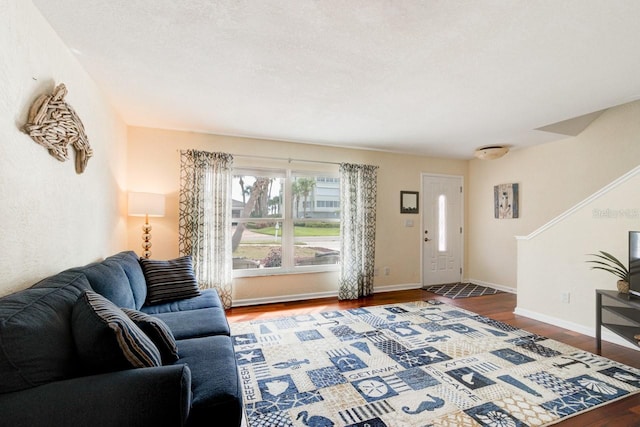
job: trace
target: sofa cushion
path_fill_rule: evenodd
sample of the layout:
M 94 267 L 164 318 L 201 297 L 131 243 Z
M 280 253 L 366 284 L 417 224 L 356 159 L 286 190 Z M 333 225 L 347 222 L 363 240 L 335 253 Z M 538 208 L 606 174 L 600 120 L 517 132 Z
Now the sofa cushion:
M 139 310 L 146 313 L 151 314 L 170 312 L 175 312 L 215 307 L 218 308 L 222 308 L 222 304 L 217 292 L 213 289 L 205 289 L 200 291 L 200 295 L 196 297 L 162 303 L 151 305 L 145 305 Z
M 79 271 L 86 275 L 93 290 L 106 298 L 112 302 L 118 307 L 135 308 L 136 306 L 135 301 L 129 280 L 120 262 L 115 259 L 106 259 L 101 262 L 90 264 L 86 266 L 73 269 L 73 271 Z
M 145 302 L 147 294 L 147 288 L 144 274 L 140 265 L 139 258 L 133 251 L 124 251 L 109 257 L 105 260 L 110 261 L 115 261 L 119 263 L 123 269 L 128 279 L 129 283 L 135 302 L 135 309 L 139 310 Z
M 79 295 L 90 287 L 86 277 L 78 272 L 65 271 L 42 281 L 33 287 L 0 298 L 0 393 L 16 391 L 79 375 L 78 360 L 70 327 L 73 307 Z
M 200 295 L 197 283 L 192 266 L 192 261 L 190 256 L 184 256 L 172 260 L 162 261 L 158 260 L 142 259 L 140 261 L 147 285 L 147 295 L 146 304 L 152 304 L 194 297 Z
M 171 330 L 174 336 L 177 340 L 204 336 L 219 335 L 230 335 L 230 329 L 224 311 L 220 308 L 208 308 L 175 312 L 159 313 L 152 315 L 163 321 Z
M 178 359 L 178 352 L 175 338 L 167 324 L 160 319 L 139 311 L 125 308 L 123 311 L 153 342 L 159 350 L 162 360 L 163 365 L 172 364 Z
M 180 357 L 177 363 L 183 363 L 189 366 L 192 376 L 192 405 L 189 417 L 189 425 L 208 425 L 215 419 L 215 425 L 239 425 L 242 417 L 242 392 L 231 338 L 227 336 L 211 336 L 178 341 L 178 346 Z
M 71 327 L 77 350 L 83 365 L 88 373 L 97 373 L 114 371 L 132 368 L 161 366 L 161 357 L 158 349 L 142 330 L 133 323 L 124 312 L 103 296 L 93 291 L 85 291 L 77 300 L 73 307 Z

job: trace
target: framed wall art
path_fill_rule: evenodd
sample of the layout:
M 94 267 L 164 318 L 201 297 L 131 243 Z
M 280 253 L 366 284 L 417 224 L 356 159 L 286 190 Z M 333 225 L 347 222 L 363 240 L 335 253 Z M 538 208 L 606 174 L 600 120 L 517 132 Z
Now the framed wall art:
M 496 219 L 510 219 L 519 217 L 519 187 L 518 183 L 513 183 L 511 184 L 502 184 L 494 186 L 494 215 Z
M 419 214 L 419 192 L 415 191 L 400 191 L 400 213 Z

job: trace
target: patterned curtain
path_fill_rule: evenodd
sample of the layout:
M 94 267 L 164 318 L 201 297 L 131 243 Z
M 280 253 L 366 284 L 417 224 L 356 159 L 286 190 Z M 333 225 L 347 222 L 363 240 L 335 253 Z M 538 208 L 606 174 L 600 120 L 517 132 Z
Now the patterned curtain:
M 180 151 L 181 172 L 180 177 L 179 219 L 179 255 L 192 255 L 194 270 L 200 288 L 205 289 L 211 288 L 216 289 L 225 308 L 231 308 L 232 301 L 231 207 L 232 155 L 192 150 Z
M 344 163 L 340 165 L 341 183 L 341 270 L 339 282 L 339 299 L 355 299 L 373 293 L 375 246 L 376 211 L 377 175 L 378 166 L 350 164 Z

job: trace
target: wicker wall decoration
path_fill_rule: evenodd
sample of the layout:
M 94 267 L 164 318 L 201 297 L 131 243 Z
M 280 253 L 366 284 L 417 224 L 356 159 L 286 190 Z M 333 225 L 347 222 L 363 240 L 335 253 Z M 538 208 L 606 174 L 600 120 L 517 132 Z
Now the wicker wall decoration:
M 75 169 L 78 174 L 82 173 L 85 169 L 89 158 L 93 155 L 83 124 L 71 106 L 64 101 L 67 91 L 66 86 L 62 83 L 56 86 L 51 95 L 44 94 L 39 96 L 32 104 L 29 113 L 28 120 L 23 129 L 34 141 L 48 149 L 49 153 L 61 162 L 69 159 L 68 144 L 72 145 L 75 151 Z

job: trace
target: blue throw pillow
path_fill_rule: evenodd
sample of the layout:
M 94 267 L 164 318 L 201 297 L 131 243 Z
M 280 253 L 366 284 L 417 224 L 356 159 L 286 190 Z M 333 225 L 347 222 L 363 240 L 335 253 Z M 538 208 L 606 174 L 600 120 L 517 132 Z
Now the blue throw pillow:
M 197 282 L 193 270 L 191 256 L 184 256 L 171 260 L 165 261 L 145 259 L 141 259 L 140 261 L 147 285 L 147 304 L 155 304 L 163 302 L 195 297 L 200 295 Z
M 172 364 L 179 359 L 176 341 L 174 336 L 167 324 L 162 320 L 139 311 L 124 308 L 123 311 L 153 342 L 158 349 L 161 355 L 163 364 Z
M 85 291 L 78 299 L 74 305 L 72 313 L 72 331 L 77 351 L 81 361 L 88 373 L 100 373 L 135 368 L 161 366 L 161 357 L 158 349 L 151 340 L 124 312 L 98 293 L 91 291 Z

